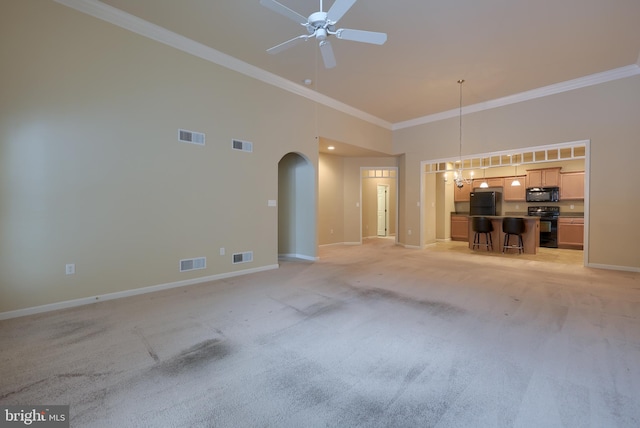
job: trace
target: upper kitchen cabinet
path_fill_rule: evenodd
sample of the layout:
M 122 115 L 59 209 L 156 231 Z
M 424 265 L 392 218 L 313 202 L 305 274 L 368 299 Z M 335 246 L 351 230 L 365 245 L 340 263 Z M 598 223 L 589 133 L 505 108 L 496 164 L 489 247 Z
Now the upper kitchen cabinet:
M 584 200 L 584 189 L 585 175 L 584 170 L 580 172 L 568 172 L 560 174 L 560 200 Z
M 491 177 L 493 178 L 479 179 L 475 179 L 474 178 L 472 187 L 475 189 L 480 188 L 481 184 L 486 181 L 488 185 L 488 187 L 492 188 L 497 187 L 503 187 L 505 182 L 503 177 Z
M 471 185 L 465 184 L 462 188 L 458 188 L 458 187 L 454 185 L 454 202 L 469 202 L 470 200 Z
M 555 167 L 553 168 L 549 168 L 530 170 L 527 171 L 526 182 L 526 188 L 535 187 L 560 187 L 560 167 Z
M 505 177 L 504 179 L 503 196 L 505 201 L 520 201 L 524 202 L 526 199 L 526 188 L 525 184 L 524 184 L 526 180 L 525 176 L 519 176 L 517 177 Z M 516 178 L 522 184 L 519 186 L 512 186 L 511 184 Z

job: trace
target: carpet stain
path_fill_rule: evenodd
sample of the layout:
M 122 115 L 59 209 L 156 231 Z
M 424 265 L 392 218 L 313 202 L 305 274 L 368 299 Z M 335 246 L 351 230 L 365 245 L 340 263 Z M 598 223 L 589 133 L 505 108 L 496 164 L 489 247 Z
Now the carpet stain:
M 148 354 L 157 364 L 160 360 L 157 354 L 139 327 L 135 327 L 133 331 L 140 339 L 143 343 L 144 344 Z
M 217 339 L 208 339 L 184 350 L 175 356 L 159 364 L 158 367 L 163 374 L 173 376 L 179 375 L 184 373 L 202 369 L 212 362 L 221 360 L 230 355 L 232 351 L 229 345 L 224 341 Z
M 386 301 L 400 304 L 427 311 L 431 315 L 442 317 L 463 315 L 467 311 L 459 307 L 454 306 L 445 302 L 415 299 L 390 290 L 377 288 L 362 288 L 352 287 L 359 299 L 367 301 Z
M 85 321 L 62 322 L 52 324 L 47 334 L 48 338 L 52 340 L 59 340 L 64 341 L 66 345 L 71 345 L 83 342 L 92 338 L 103 334 L 108 331 L 108 327 L 94 320 L 83 320 Z

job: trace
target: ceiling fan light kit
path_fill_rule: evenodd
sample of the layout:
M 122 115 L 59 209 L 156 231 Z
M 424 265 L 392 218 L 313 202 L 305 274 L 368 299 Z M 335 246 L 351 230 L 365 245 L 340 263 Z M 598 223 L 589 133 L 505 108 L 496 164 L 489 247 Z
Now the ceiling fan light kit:
M 298 36 L 266 50 L 271 54 L 276 54 L 302 42 L 314 38 L 318 41 L 325 68 L 332 68 L 336 66 L 336 62 L 332 47 L 328 39 L 329 36 L 334 35 L 339 39 L 381 45 L 385 43 L 388 36 L 384 33 L 350 29 L 336 29 L 335 25 L 352 6 L 358 0 L 336 0 L 327 12 L 323 11 L 323 2 L 320 0 L 320 11 L 313 13 L 307 18 L 274 0 L 260 0 L 261 5 L 298 23 L 307 29 L 308 34 Z

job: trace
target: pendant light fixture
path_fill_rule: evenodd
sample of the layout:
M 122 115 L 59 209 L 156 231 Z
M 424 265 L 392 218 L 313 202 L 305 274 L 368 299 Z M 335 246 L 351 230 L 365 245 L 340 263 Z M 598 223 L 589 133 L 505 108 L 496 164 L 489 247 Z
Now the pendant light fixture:
M 515 167 L 515 174 L 514 179 L 511 184 L 511 186 L 516 187 L 521 185 L 520 181 L 518 179 L 517 168 L 519 160 L 518 155 L 515 155 L 515 162 L 516 160 Z
M 484 165 L 484 159 L 482 159 L 482 163 L 483 175 L 483 180 L 481 184 L 480 183 L 480 188 L 487 188 L 489 187 L 488 183 L 486 179 L 486 168 Z
M 471 181 L 463 177 L 462 147 L 462 84 L 464 83 L 464 79 L 461 79 L 456 82 L 460 85 L 459 106 L 459 167 L 457 172 L 454 171 L 454 182 L 458 188 L 462 188 L 466 184 L 471 184 Z

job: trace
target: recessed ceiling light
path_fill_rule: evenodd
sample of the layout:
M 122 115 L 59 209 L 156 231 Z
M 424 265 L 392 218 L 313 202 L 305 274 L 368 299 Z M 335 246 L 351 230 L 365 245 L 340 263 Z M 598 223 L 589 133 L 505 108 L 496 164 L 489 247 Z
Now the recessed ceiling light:
M 312 80 L 308 78 L 306 79 L 302 82 L 306 85 L 311 85 L 312 81 Z

